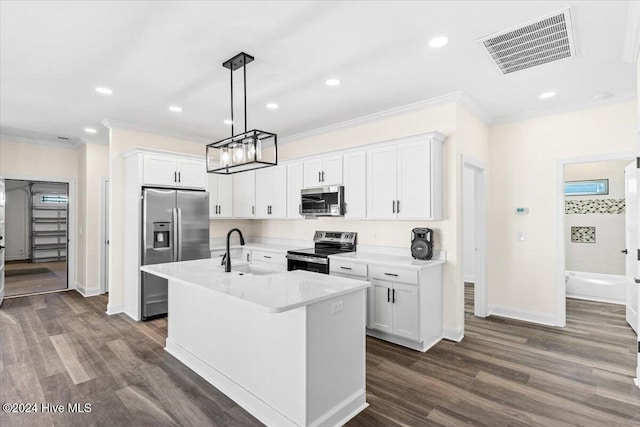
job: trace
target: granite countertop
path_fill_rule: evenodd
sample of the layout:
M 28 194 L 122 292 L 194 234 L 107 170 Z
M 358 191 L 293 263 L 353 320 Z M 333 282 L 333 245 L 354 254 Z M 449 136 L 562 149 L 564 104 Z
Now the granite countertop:
M 329 259 L 343 260 L 358 263 L 383 265 L 392 267 L 413 269 L 417 270 L 434 266 L 445 264 L 445 259 L 417 260 L 409 256 L 402 256 L 379 253 L 355 252 L 350 252 L 341 254 L 329 255 Z
M 369 282 L 326 275 L 300 270 L 261 275 L 244 273 L 237 271 L 226 273 L 217 260 L 211 259 L 202 259 L 198 260 L 150 265 L 139 267 L 142 271 L 174 281 L 203 287 L 242 300 L 268 312 L 278 313 L 309 305 L 341 295 L 364 289 L 370 286 Z M 247 266 L 246 262 L 235 262 L 231 267 Z

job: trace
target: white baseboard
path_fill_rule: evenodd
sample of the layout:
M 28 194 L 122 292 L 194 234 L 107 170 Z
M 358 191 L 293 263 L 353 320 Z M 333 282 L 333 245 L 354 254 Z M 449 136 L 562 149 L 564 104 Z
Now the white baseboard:
M 615 299 L 601 298 L 597 297 L 574 294 L 567 293 L 566 297 L 568 298 L 579 299 L 583 300 L 600 302 L 613 304 L 624 305 L 626 304 L 626 301 L 622 300 Z
M 443 338 L 452 341 L 457 342 L 461 342 L 464 337 L 464 334 L 462 326 L 453 327 L 449 326 L 443 326 Z
M 81 284 L 76 282 L 75 290 L 79 293 L 84 297 L 89 297 L 96 296 L 100 294 L 100 290 L 98 289 L 85 289 L 85 287 Z
M 107 305 L 107 309 L 106 312 L 108 315 L 112 315 L 122 313 L 124 312 L 124 306 L 121 304 L 112 304 L 110 301 Z
M 493 315 L 534 323 L 551 326 L 556 326 L 555 318 L 552 314 L 536 312 L 532 311 L 496 305 L 489 305 L 488 309 L 489 315 Z

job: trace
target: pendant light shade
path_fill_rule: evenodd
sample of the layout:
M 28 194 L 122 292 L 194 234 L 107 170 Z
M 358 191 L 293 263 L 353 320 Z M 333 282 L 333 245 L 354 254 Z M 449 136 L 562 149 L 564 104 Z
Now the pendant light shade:
M 223 67 L 228 68 L 230 72 L 231 102 L 231 137 L 206 145 L 207 172 L 227 175 L 235 173 L 258 169 L 277 165 L 277 134 L 254 129 L 247 132 L 246 93 L 246 65 L 255 59 L 251 56 L 242 52 L 223 63 Z M 233 96 L 233 73 L 242 67 L 243 72 L 244 102 L 244 133 L 234 134 L 234 126 L 233 115 L 234 111 Z

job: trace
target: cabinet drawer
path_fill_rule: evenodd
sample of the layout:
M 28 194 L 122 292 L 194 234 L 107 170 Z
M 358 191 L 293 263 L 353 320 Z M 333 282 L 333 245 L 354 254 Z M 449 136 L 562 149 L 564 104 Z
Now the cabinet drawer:
M 351 276 L 359 276 L 365 278 L 367 275 L 367 264 L 356 263 L 340 260 L 334 258 L 330 260 L 330 271 L 333 275 L 333 272 L 345 274 Z
M 398 268 L 381 266 L 370 265 L 369 268 L 370 277 L 374 279 L 395 282 L 399 282 L 411 284 L 418 284 L 418 271 L 412 270 L 407 270 Z
M 252 252 L 252 262 L 254 263 L 258 262 L 278 265 L 282 265 L 286 266 L 286 257 L 284 253 L 280 252 L 273 252 L 257 250 L 253 249 Z

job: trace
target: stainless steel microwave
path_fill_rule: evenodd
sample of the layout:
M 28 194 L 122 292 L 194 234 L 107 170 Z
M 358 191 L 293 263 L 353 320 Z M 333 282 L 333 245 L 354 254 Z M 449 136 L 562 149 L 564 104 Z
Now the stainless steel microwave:
M 309 188 L 301 190 L 301 195 L 300 214 L 306 216 L 314 217 L 315 216 L 343 216 L 345 211 L 344 202 L 344 186 L 322 186 L 324 187 Z

